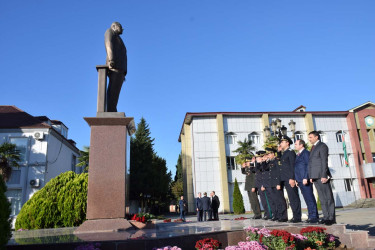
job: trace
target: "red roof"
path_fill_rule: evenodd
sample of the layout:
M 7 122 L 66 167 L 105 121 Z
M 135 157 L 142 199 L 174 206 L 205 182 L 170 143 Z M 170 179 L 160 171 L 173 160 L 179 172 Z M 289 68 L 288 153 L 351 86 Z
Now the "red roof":
M 39 119 L 14 106 L 0 105 L 0 128 L 4 129 L 5 128 L 50 128 L 52 127 L 43 122 Z

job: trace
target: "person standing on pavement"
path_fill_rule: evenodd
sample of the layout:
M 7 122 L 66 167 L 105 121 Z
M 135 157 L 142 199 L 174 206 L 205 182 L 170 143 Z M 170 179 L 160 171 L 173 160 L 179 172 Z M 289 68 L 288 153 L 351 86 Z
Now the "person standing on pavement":
M 245 191 L 247 191 L 252 211 L 253 211 L 254 215 L 251 219 L 261 219 L 261 213 L 259 201 L 256 193 L 253 193 L 251 190 L 254 185 L 255 181 L 255 175 L 250 169 L 250 158 L 246 158 L 248 159 L 245 159 L 245 163 L 242 164 L 241 170 L 242 174 L 246 175 L 245 184 Z M 255 158 L 253 158 L 253 162 L 255 162 Z
M 210 198 L 207 197 L 207 192 L 204 192 L 204 197 L 200 200 L 202 200 L 203 218 L 204 221 L 207 221 L 207 216 L 208 218 L 209 219 L 211 215 L 209 214 L 211 213 L 210 210 L 211 205 Z
M 184 221 L 186 220 L 185 217 L 185 213 L 187 205 L 186 206 L 186 201 L 185 201 L 183 196 L 182 195 L 179 202 L 180 212 L 180 219 Z
M 323 219 L 318 222 L 326 225 L 331 225 L 336 223 L 335 210 L 335 204 L 332 189 L 330 183 L 331 174 L 328 167 L 328 146 L 324 143 L 320 141 L 320 137 L 319 132 L 315 131 L 310 132 L 308 137 L 311 144 L 313 145 L 310 154 L 308 167 L 310 180 L 316 187 L 321 204 L 323 215 Z
M 211 201 L 212 213 L 213 220 L 219 220 L 218 211 L 219 205 L 220 207 L 220 202 L 218 196 L 215 195 L 215 191 L 212 191 L 210 195 L 211 195 L 212 203 Z
M 197 217 L 197 221 L 202 221 L 203 213 L 203 202 L 201 197 L 201 193 L 199 191 L 198 196 L 196 199 L 196 205 Z
M 285 187 L 287 192 L 290 204 L 293 214 L 293 218 L 288 222 L 296 223 L 301 222 L 302 213 L 301 212 L 301 202 L 299 197 L 298 188 L 296 187 L 295 176 L 295 167 L 294 169 L 296 155 L 294 151 L 289 148 L 293 143 L 291 139 L 288 136 L 284 135 L 280 139 L 280 144 L 282 151 L 282 155 L 280 159 L 281 165 L 280 163 L 280 168 L 281 188 Z
M 301 139 L 295 142 L 295 149 L 297 152 L 295 163 L 295 176 L 296 182 L 303 196 L 308 209 L 308 220 L 305 222 L 312 223 L 317 223 L 319 219 L 316 200 L 313 191 L 312 182 L 311 184 L 308 172 L 308 168 L 310 153 L 309 151 L 305 149 L 305 141 Z

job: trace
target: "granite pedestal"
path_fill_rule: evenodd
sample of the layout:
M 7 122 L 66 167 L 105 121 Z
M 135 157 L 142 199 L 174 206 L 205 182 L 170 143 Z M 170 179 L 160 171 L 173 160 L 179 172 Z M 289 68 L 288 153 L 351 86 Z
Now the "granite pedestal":
M 132 227 L 130 223 L 125 219 L 126 207 L 126 164 L 127 148 L 128 131 L 134 130 L 134 119 L 129 117 L 125 117 L 124 113 L 108 113 L 99 117 L 88 117 L 84 118 L 91 128 L 90 149 L 88 191 L 86 220 L 74 233 L 105 232 L 118 231 L 125 230 Z

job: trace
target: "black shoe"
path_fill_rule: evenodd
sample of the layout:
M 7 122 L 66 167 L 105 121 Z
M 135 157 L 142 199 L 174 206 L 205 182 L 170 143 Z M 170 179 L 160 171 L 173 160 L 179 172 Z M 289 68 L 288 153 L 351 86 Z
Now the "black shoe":
M 273 221 L 278 221 L 278 218 L 274 217 L 270 220 Z
M 261 219 L 265 220 L 269 220 L 270 218 L 266 216 L 265 216 Z
M 325 224 L 325 220 L 323 219 L 321 219 L 317 222 L 320 224 Z
M 298 223 L 302 222 L 301 219 L 292 219 L 292 223 Z
M 312 224 L 318 224 L 319 222 L 319 220 L 317 219 L 309 219 L 305 222 Z
M 278 222 L 287 222 L 289 220 L 285 219 L 279 219 Z
M 256 219 L 255 220 L 263 218 L 260 216 L 253 216 L 252 219 Z
M 329 226 L 336 223 L 334 220 L 326 220 L 324 224 Z

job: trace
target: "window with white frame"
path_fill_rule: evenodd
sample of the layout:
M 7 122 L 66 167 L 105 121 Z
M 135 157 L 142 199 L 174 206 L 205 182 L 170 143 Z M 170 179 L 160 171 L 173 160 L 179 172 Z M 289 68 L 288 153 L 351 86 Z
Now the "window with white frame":
M 248 140 L 252 141 L 253 144 L 260 144 L 260 135 L 256 132 L 252 132 L 252 133 L 248 135 Z
M 341 131 L 340 131 L 336 133 L 336 138 L 337 142 L 343 142 L 343 135 Z
M 320 137 L 320 141 L 326 143 L 327 143 L 326 135 L 323 133 L 319 133 Z
M 332 179 L 331 178 L 330 183 L 332 190 L 333 192 L 335 189 L 334 180 Z
M 14 190 L 9 190 L 5 193 L 11 205 L 11 216 L 19 215 L 18 214 L 21 209 L 22 205 L 22 190 L 20 189 L 12 189 Z
M 229 144 L 236 144 L 236 140 L 237 136 L 233 133 L 228 133 L 226 136 L 226 143 Z
M 76 163 L 77 165 L 76 160 L 76 156 L 74 155 L 72 155 L 71 170 L 74 172 L 76 172 Z
M 19 170 L 13 169 L 11 173 L 10 179 L 8 179 L 7 184 L 10 185 L 17 185 L 21 184 L 21 170 Z
M 344 179 L 345 191 L 349 192 L 353 190 L 353 183 L 352 179 Z
M 303 133 L 302 133 L 298 131 L 295 133 L 295 140 L 303 140 L 304 138 Z
M 342 167 L 346 166 L 345 165 L 345 159 L 344 154 L 339 154 L 341 166 Z
M 237 165 L 235 159 L 235 157 L 229 156 L 227 156 L 226 159 L 227 166 L 228 170 L 235 170 L 237 169 Z
M 18 151 L 19 151 L 20 155 L 20 163 L 26 163 L 27 159 L 28 147 L 28 143 L 29 139 L 26 137 L 18 137 L 20 138 L 15 137 L 14 138 L 10 138 L 10 143 L 15 144 Z

